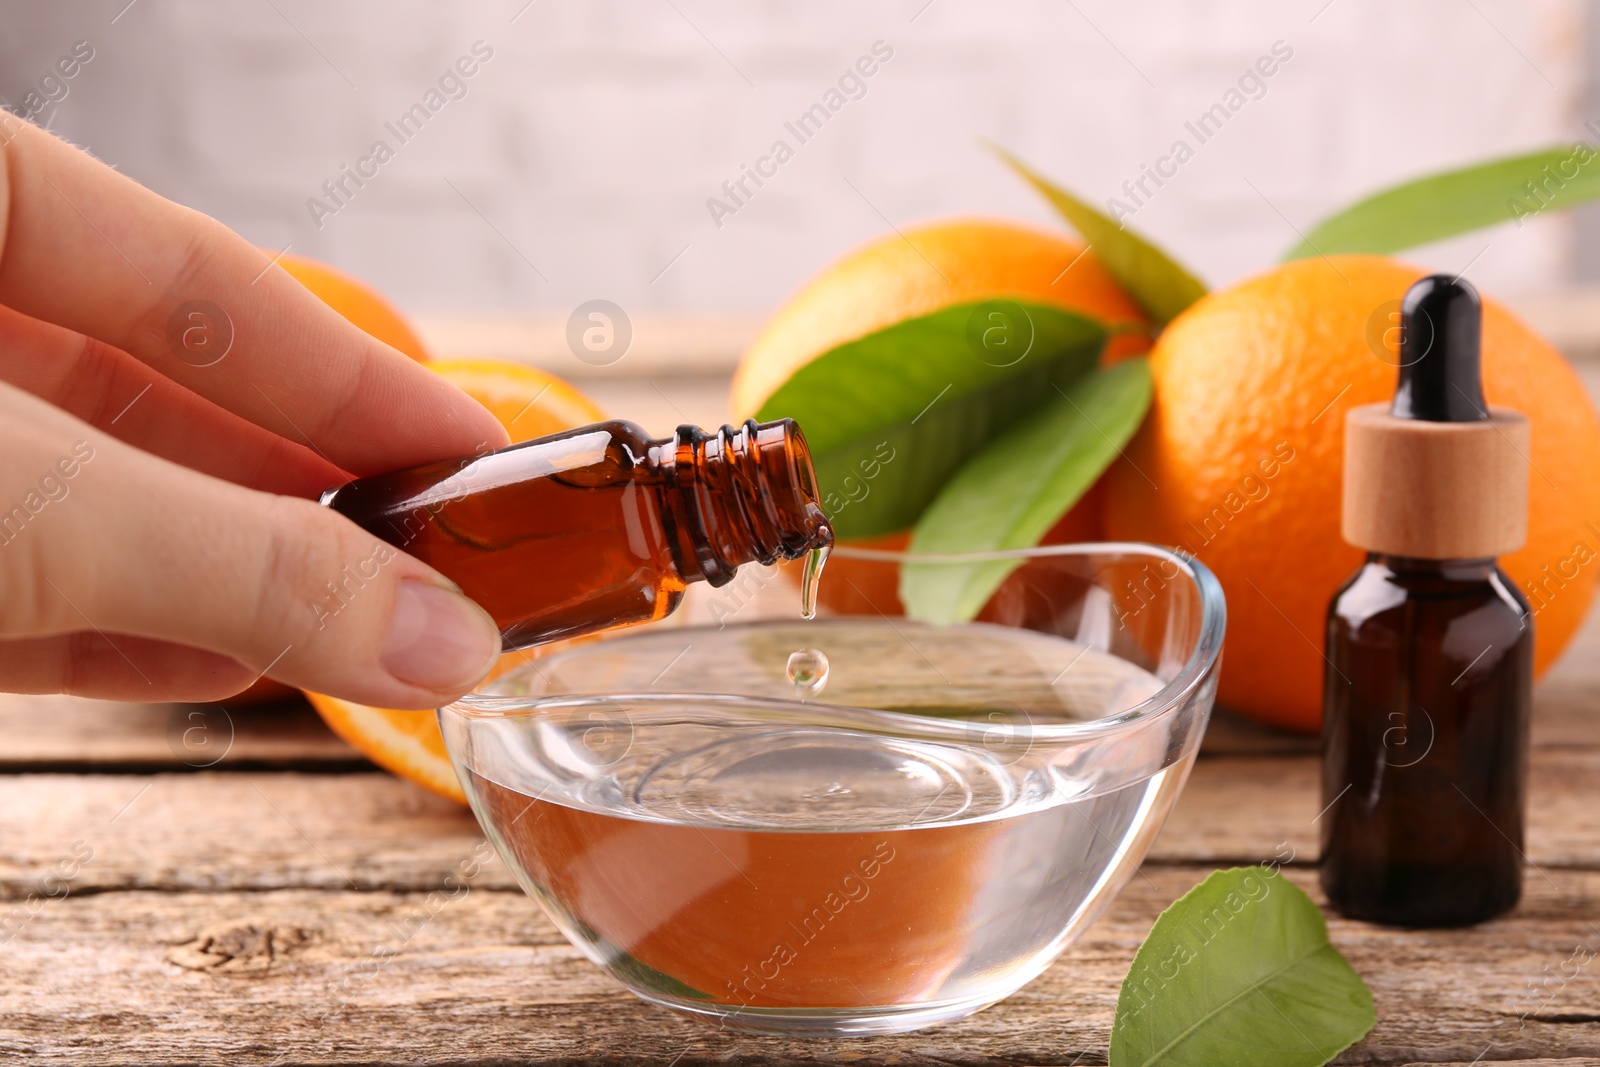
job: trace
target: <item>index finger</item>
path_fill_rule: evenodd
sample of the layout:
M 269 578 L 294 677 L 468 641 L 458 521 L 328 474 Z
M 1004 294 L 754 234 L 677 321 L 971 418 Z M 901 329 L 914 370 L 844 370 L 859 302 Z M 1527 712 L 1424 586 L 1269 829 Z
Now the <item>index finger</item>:
M 181 385 L 292 441 L 307 445 L 347 472 L 369 474 L 483 451 L 506 443 L 507 436 L 494 417 L 460 391 L 344 320 L 239 235 L 209 217 L 166 200 L 47 133 L 8 114 L 0 118 L 0 303 L 121 348 Z

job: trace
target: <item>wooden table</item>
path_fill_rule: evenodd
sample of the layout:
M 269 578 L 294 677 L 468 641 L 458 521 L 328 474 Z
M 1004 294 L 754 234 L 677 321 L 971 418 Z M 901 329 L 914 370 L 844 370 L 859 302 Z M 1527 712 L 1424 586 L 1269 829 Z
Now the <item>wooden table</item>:
M 801 1043 L 731 1034 L 688 1022 L 633 998 L 567 945 L 495 859 L 460 893 L 445 882 L 483 841 L 469 813 L 365 765 L 297 701 L 264 709 L 121 705 L 64 698 L 0 697 L 0 1060 L 36 1063 L 467 1063 L 607 1061 L 670 1064 L 752 1062 L 1103 1064 L 1118 986 L 1156 913 L 1214 868 L 1295 853 L 1286 873 L 1316 896 L 1317 770 L 1309 741 L 1218 718 L 1181 802 L 1141 872 L 1102 920 L 1046 974 L 1008 1001 L 957 1024 L 903 1037 Z M 1379 1024 L 1341 1063 L 1600 1062 L 1600 626 L 1594 625 L 1538 693 L 1525 902 L 1511 917 L 1466 931 L 1405 933 L 1332 918 L 1331 936 L 1376 993 Z
M 1104 1064 L 1116 995 L 1136 949 L 1160 910 L 1215 868 L 1295 854 L 1285 873 L 1314 895 L 1318 794 L 1313 742 L 1218 717 L 1180 804 L 1141 871 L 1103 919 L 1044 975 L 1009 1000 L 958 1024 L 901 1037 L 806 1043 L 736 1035 L 691 1023 L 633 998 L 567 945 L 496 860 L 485 865 L 464 895 L 445 881 L 481 849 L 482 836 L 468 812 L 369 767 L 296 701 L 265 709 L 122 705 L 60 698 L 0 698 L 0 1062 L 297 1064 L 629 1062 L 668 1065 L 749 1062 Z M 1331 918 L 1331 937 L 1375 991 L 1379 1025 L 1340 1059 L 1346 1063 L 1600 1063 L 1600 613 L 1537 693 L 1526 896 L 1512 916 L 1468 931 L 1404 933 Z M 664 431 L 679 421 L 720 422 L 726 365 L 691 375 L 584 380 L 602 404 Z M 668 330 L 656 354 L 677 365 Z M 490 337 L 438 349 L 493 348 Z M 649 365 L 648 346 L 618 369 Z M 1581 368 L 1592 392 L 1600 376 L 1592 361 Z

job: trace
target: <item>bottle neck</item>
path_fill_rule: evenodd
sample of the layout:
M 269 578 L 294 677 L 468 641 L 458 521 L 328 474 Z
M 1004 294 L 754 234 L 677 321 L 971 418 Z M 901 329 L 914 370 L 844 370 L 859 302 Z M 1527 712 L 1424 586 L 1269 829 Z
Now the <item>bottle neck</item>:
M 1499 572 L 1496 557 L 1464 559 L 1428 560 L 1373 552 L 1368 555 L 1369 562 L 1381 565 L 1397 576 L 1406 577 L 1438 579 L 1457 582 L 1480 582 L 1488 580 Z
M 788 419 L 765 423 L 748 420 L 740 427 L 725 426 L 713 435 L 691 425 L 680 426 L 672 439 L 651 443 L 651 459 L 670 472 L 665 504 L 677 569 L 686 583 L 702 579 L 719 586 L 731 580 L 738 566 L 749 562 L 772 563 L 779 558 L 795 559 L 812 549 L 832 544 L 832 529 L 818 504 L 818 493 L 808 448 L 798 427 Z

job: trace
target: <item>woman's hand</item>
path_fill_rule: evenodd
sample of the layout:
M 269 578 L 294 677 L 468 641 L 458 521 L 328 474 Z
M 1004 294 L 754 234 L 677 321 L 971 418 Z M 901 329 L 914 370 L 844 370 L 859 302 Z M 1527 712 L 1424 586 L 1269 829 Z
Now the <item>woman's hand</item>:
M 225 697 L 263 676 L 384 707 L 429 707 L 454 698 L 483 678 L 500 648 L 492 620 L 440 575 L 307 498 L 344 479 L 497 448 L 507 439 L 492 415 L 425 369 L 346 322 L 246 241 L 212 219 L 163 199 L 37 128 L 0 112 L 0 622 L 0 690 L 71 693 L 131 700 L 199 700 Z

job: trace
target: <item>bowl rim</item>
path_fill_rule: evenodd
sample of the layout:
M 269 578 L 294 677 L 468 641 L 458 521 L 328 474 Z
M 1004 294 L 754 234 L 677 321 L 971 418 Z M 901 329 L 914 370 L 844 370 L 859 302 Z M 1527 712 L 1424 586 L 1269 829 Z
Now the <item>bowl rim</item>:
M 1027 724 L 1026 739 L 1029 745 L 1098 740 L 1168 716 L 1185 706 L 1220 660 L 1226 625 L 1226 600 L 1220 583 L 1209 568 L 1186 552 L 1144 542 L 1119 541 L 1080 543 L 966 553 L 917 553 L 839 545 L 832 550 L 834 556 L 881 562 L 955 564 L 1077 556 L 1141 555 L 1166 560 L 1177 567 L 1180 573 L 1163 579 L 1190 578 L 1200 597 L 1200 626 L 1194 649 L 1176 675 L 1148 698 L 1116 714 L 1082 723 Z M 541 712 L 633 704 L 673 708 L 761 711 L 771 718 L 816 722 L 820 717 L 958 744 L 992 744 L 992 724 L 868 708 L 725 694 L 656 692 L 620 693 L 559 695 L 535 698 L 469 694 L 437 710 L 469 719 L 535 715 Z

